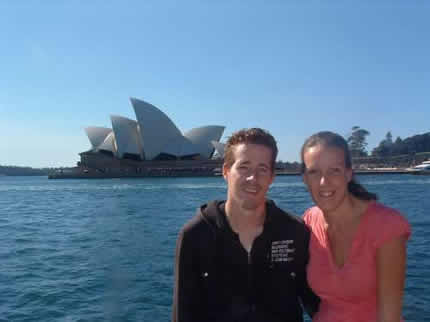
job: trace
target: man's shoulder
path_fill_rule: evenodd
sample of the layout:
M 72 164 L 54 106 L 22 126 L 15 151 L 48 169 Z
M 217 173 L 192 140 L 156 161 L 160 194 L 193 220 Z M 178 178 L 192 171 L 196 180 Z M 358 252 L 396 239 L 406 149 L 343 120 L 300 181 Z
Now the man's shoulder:
M 304 222 L 302 218 L 296 215 L 295 215 L 288 211 L 282 209 L 277 206 L 274 201 L 270 200 L 268 200 L 267 207 L 268 214 L 276 221 L 282 224 L 283 223 L 290 225 L 298 226 L 304 226 Z
M 185 223 L 181 230 L 181 234 L 197 234 L 201 232 L 204 233 L 215 230 L 216 224 L 216 219 L 218 215 L 217 210 L 217 206 L 221 201 L 214 200 L 209 202 L 198 207 L 194 215 L 189 221 Z
M 302 239 L 306 240 L 309 239 L 310 233 L 302 218 L 295 215 L 291 213 L 281 209 L 272 202 L 268 207 L 268 214 L 271 218 L 270 230 L 274 235 L 279 236 L 288 236 L 294 239 Z
M 200 227 L 207 225 L 203 218 L 201 213 L 196 213 L 193 217 L 184 224 L 181 230 L 182 233 L 186 233 L 191 232 L 197 229 L 201 229 Z

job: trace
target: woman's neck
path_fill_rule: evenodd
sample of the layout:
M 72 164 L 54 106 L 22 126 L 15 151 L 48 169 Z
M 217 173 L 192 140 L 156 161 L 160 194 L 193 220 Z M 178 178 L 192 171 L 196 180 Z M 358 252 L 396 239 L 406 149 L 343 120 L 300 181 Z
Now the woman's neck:
M 352 222 L 356 222 L 366 210 L 370 201 L 365 201 L 358 199 L 352 195 L 348 195 L 343 202 L 338 208 L 333 211 L 329 212 L 323 212 L 327 227 L 331 227 L 331 229 L 341 229 L 346 226 L 349 226 Z

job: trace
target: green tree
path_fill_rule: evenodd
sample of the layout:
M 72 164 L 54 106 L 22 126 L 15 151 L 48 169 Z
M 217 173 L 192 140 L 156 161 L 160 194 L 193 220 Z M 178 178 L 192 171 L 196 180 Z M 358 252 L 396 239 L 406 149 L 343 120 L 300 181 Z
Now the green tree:
M 393 144 L 392 135 L 390 131 L 388 131 L 385 137 L 386 138 L 382 140 L 377 147 L 373 149 L 372 154 L 372 155 L 377 156 L 383 156 L 381 157 L 389 156 L 393 154 Z
M 392 136 L 391 131 L 388 131 L 386 135 L 386 137 L 384 141 L 385 145 L 389 146 L 393 144 Z
M 368 144 L 366 141 L 366 137 L 371 134 L 370 133 L 370 132 L 357 126 L 354 126 L 350 135 L 347 140 L 351 153 L 352 157 L 358 157 L 367 156 L 367 152 L 366 148 Z
M 406 154 L 407 152 L 406 148 L 403 143 L 402 139 L 400 137 L 396 137 L 398 138 L 394 141 L 392 151 L 392 155 L 399 155 Z
M 398 145 L 402 144 L 403 141 L 402 140 L 400 137 L 401 136 L 398 136 L 394 143 L 396 144 L 400 144 Z

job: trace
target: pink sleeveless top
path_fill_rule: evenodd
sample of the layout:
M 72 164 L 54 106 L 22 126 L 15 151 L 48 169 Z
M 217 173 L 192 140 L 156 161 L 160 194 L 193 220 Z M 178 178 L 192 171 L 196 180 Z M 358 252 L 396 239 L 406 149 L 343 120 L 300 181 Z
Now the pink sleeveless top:
M 304 220 L 306 224 L 312 231 L 310 243 L 310 259 L 307 270 L 307 275 L 310 286 L 321 299 L 319 311 L 313 318 L 313 322 L 377 322 L 377 290 L 376 259 L 377 249 L 386 242 L 403 235 L 408 238 L 410 234 L 410 227 L 407 221 L 400 213 L 377 202 L 371 202 L 362 218 L 353 240 L 351 248 L 342 268 L 337 267 L 332 258 L 328 241 L 324 227 L 324 219 L 321 210 L 317 207 L 313 207 L 307 210 L 304 215 Z

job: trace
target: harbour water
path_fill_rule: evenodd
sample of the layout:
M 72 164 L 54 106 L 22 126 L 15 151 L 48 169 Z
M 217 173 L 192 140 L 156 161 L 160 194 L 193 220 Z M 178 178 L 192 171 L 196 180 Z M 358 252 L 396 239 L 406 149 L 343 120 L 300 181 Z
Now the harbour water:
M 166 178 L 79 180 L 49 180 L 45 177 L 0 177 L 0 321 L 169 321 L 172 295 L 174 251 L 178 229 L 193 215 L 198 205 L 212 199 L 225 199 L 226 186 L 222 178 Z M 430 256 L 430 243 L 427 236 L 430 229 L 430 176 L 419 176 L 387 174 L 362 176 L 358 179 L 371 191 L 378 193 L 382 202 L 402 211 L 412 225 L 412 236 L 408 243 L 408 264 L 403 314 L 406 321 L 430 321 Z M 312 204 L 309 196 L 299 176 L 277 177 L 268 194 L 281 207 L 299 215 Z

